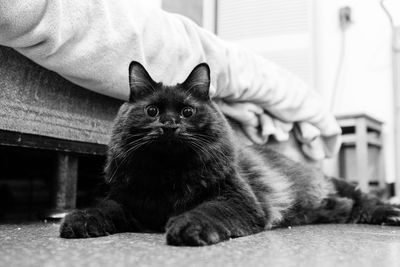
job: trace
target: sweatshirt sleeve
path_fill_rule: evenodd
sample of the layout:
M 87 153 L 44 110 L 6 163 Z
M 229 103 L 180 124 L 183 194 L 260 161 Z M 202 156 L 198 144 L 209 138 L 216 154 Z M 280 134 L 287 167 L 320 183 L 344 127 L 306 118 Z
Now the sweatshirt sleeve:
M 93 0 L 89 1 L 75 0 L 0 0 L 0 44 L 11 47 L 40 65 L 57 73 L 74 83 L 99 93 L 124 100 L 129 99 L 128 66 L 133 59 L 145 65 L 155 80 L 168 84 L 173 84 L 183 81 L 194 66 L 201 62 L 208 62 L 212 71 L 213 96 L 228 102 L 250 102 L 258 104 L 273 116 L 285 122 L 303 121 L 311 124 L 318 128 L 323 136 L 339 135 L 340 129 L 335 120 L 319 97 L 298 78 L 267 60 L 247 50 L 225 41 L 198 26 L 186 17 L 166 12 L 144 0 Z

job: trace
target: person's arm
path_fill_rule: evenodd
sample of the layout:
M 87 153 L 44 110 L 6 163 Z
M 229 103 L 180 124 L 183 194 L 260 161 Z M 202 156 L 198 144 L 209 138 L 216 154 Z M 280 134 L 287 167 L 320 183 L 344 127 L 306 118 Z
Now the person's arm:
M 0 5 L 0 44 L 11 47 L 41 65 L 58 73 L 72 82 L 99 93 L 125 100 L 129 99 L 128 66 L 132 59 L 143 63 L 156 80 L 168 84 L 172 84 L 183 81 L 193 67 L 201 62 L 208 62 L 212 71 L 212 84 L 215 89 L 214 97 L 222 99 L 227 102 L 251 102 L 257 104 L 277 118 L 285 122 L 305 121 L 317 127 L 323 136 L 335 136 L 341 131 L 334 118 L 318 96 L 296 77 L 263 58 L 244 49 L 222 40 L 213 34 L 199 27 L 189 19 L 176 14 L 171 14 L 149 5 L 147 1 L 129 0 L 93 0 L 89 1 L 73 0 L 1 0 Z

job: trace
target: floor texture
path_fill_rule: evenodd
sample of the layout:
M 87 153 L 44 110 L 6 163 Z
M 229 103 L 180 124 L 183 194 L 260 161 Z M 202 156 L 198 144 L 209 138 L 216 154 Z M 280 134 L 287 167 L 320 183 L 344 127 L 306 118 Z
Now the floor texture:
M 377 266 L 400 266 L 400 228 L 377 226 L 351 225 L 321 225 L 297 227 L 267 231 L 253 236 L 236 239 L 208 247 L 193 248 L 189 247 L 172 247 L 165 244 L 164 234 L 145 234 L 127 233 L 92 239 L 66 240 L 58 237 L 58 224 L 48 223 L 34 223 L 32 224 L 6 224 L 0 225 L 0 266 L 123 266 L 172 266 L 176 267 L 197 266 L 243 266 L 247 267 L 256 266 Z

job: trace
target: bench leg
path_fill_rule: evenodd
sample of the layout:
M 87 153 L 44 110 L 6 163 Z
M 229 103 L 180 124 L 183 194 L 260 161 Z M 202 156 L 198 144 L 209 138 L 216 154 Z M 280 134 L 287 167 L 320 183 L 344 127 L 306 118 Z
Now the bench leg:
M 56 171 L 53 190 L 52 195 L 52 208 L 50 212 L 45 216 L 49 219 L 60 219 L 64 217 L 70 210 L 76 207 L 77 184 L 78 170 L 78 158 L 72 154 L 63 152 L 59 152 L 57 155 L 57 162 Z

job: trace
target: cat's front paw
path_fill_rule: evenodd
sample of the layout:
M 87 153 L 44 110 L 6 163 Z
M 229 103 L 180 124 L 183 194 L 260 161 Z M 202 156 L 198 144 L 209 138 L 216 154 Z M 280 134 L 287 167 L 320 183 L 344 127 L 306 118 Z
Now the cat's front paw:
M 108 221 L 102 213 L 97 209 L 90 209 L 88 210 L 76 210 L 66 215 L 61 224 L 60 229 L 60 237 L 65 238 L 84 238 L 104 236 L 115 232 L 114 226 L 110 223 Z
M 167 224 L 166 229 L 166 234 L 167 244 L 171 245 L 180 246 L 202 246 L 214 244 L 225 240 L 229 238 L 229 231 L 224 227 L 215 222 L 212 222 L 209 218 L 201 216 L 196 216 L 188 214 L 185 214 L 171 218 Z
M 373 212 L 371 220 L 373 223 L 378 224 L 388 225 L 395 226 L 400 226 L 400 209 L 397 207 L 390 205 L 384 205 L 380 206 Z

